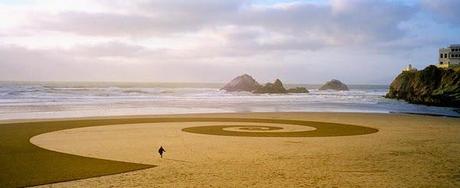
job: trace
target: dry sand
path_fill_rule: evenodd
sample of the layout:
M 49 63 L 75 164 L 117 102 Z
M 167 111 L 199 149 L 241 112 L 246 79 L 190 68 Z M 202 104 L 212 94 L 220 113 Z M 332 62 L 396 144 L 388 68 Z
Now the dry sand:
M 102 126 L 72 129 L 48 133 L 32 137 L 31 142 L 41 147 L 61 152 L 106 159 L 158 165 L 158 167 L 126 173 L 48 185 L 54 187 L 145 187 L 164 186 L 187 187 L 244 187 L 248 186 L 271 187 L 309 187 L 313 186 L 328 187 L 460 187 L 460 119 L 412 115 L 390 114 L 336 113 L 251 113 L 249 114 L 217 114 L 181 115 L 181 117 L 222 117 L 290 119 L 341 123 L 365 126 L 380 129 L 377 133 L 354 136 L 285 138 L 219 136 L 182 132 L 182 128 L 197 126 L 229 124 L 217 122 L 159 123 Z M 259 123 L 232 123 L 232 125 L 259 125 L 281 127 L 285 129 L 271 131 L 305 131 L 313 128 L 294 125 Z M 160 159 L 157 150 L 160 145 L 164 146 L 167 152 L 164 159 Z M 255 130 L 241 130 L 228 128 L 232 131 L 257 131 Z

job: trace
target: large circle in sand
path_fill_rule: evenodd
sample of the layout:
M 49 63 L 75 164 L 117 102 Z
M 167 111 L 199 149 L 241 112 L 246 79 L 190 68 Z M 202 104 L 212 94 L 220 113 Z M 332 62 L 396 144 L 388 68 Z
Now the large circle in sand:
M 191 162 L 206 161 L 210 159 L 225 158 L 232 153 L 241 153 L 258 151 L 263 152 L 267 149 L 257 150 L 261 146 L 253 143 L 266 143 L 270 141 L 286 141 L 286 139 L 272 139 L 276 138 L 294 138 L 342 136 L 361 135 L 375 133 L 377 129 L 361 126 L 342 124 L 296 120 L 272 119 L 216 118 L 198 118 L 168 119 L 147 119 L 135 122 L 131 121 L 123 122 L 119 120 L 105 125 L 74 128 L 50 132 L 34 136 L 29 140 L 32 144 L 48 150 L 77 155 L 96 158 L 152 165 L 161 164 L 160 158 L 155 157 L 157 146 L 165 146 L 167 158 L 176 161 L 186 161 Z M 238 158 L 239 156 L 230 155 Z
M 259 120 L 260 125 L 245 125 L 237 124 L 215 125 L 188 127 L 182 129 L 183 131 L 191 133 L 204 134 L 210 135 L 233 136 L 256 137 L 317 137 L 340 136 L 347 136 L 369 134 L 377 132 L 379 131 L 376 129 L 367 127 L 352 125 L 333 123 L 308 121 L 288 120 L 273 119 L 269 120 Z M 284 130 L 284 125 L 293 125 L 311 127 L 307 130 Z M 263 124 L 266 123 L 274 123 L 282 126 L 268 126 Z M 254 119 L 248 119 L 247 122 L 254 122 Z

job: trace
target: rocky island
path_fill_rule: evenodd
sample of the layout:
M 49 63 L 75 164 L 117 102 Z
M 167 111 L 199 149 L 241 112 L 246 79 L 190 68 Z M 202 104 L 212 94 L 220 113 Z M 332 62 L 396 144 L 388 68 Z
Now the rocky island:
M 335 90 L 339 91 L 344 90 L 346 91 L 349 90 L 347 85 L 346 85 L 340 81 L 335 79 L 331 79 L 333 80 L 326 82 L 323 86 L 318 89 L 321 90 Z
M 447 69 L 439 68 L 433 65 L 432 65 L 420 71 L 404 71 L 396 77 L 389 87 L 389 91 L 386 95 L 387 98 L 401 99 L 411 103 L 440 106 L 460 107 L 460 68 L 453 69 L 451 68 Z
M 304 87 L 296 87 L 294 88 L 290 88 L 286 91 L 289 93 L 309 93 L 309 91 Z
M 257 88 L 254 92 L 255 93 L 287 93 L 287 91 L 284 87 L 282 83 L 279 79 L 276 79 L 274 83 L 267 83 L 263 86 Z
M 242 75 L 235 78 L 225 85 L 222 89 L 230 92 L 239 91 L 245 91 L 259 94 L 266 93 L 278 94 L 289 93 L 308 93 L 307 89 L 303 87 L 298 87 L 294 88 L 286 89 L 281 81 L 282 80 L 277 79 L 272 83 L 266 83 L 265 85 L 261 85 L 251 76 L 247 74 Z
M 261 86 L 253 77 L 247 74 L 243 74 L 243 75 L 237 77 L 232 80 L 228 83 L 222 88 L 220 89 L 225 90 L 230 92 L 237 91 L 243 91 L 252 92 L 254 91 Z

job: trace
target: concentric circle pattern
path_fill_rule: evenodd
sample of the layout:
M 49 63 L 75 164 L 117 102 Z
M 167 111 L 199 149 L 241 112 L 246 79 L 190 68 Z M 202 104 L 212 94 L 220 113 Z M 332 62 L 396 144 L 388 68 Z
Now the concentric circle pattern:
M 236 127 L 240 129 L 241 130 L 256 131 L 261 131 L 276 130 L 282 129 L 283 128 L 277 127 L 261 126 L 252 126 L 246 127 L 238 126 Z
M 242 131 L 251 132 L 264 131 L 269 131 L 280 130 L 284 129 L 280 127 L 268 126 L 260 126 L 242 125 L 237 125 L 233 126 L 228 126 L 228 127 L 223 129 L 223 130 L 228 131 Z
M 321 122 L 275 119 L 239 119 L 238 123 L 223 125 L 197 126 L 184 128 L 183 131 L 191 133 L 226 136 L 262 137 L 318 137 L 341 136 L 363 135 L 378 132 L 378 129 L 354 125 Z M 286 125 L 293 126 L 291 125 L 307 127 L 307 130 L 296 131 L 294 130 L 285 130 Z M 250 122 L 252 123 L 257 122 L 257 124 L 245 125 L 240 122 Z
M 139 134 L 144 134 L 146 138 L 156 138 L 162 141 L 170 139 L 169 134 L 162 134 L 166 130 L 171 130 L 167 123 L 174 123 L 177 129 L 169 133 L 180 132 L 189 133 L 209 135 L 257 137 L 318 137 L 364 135 L 379 132 L 375 128 L 353 125 L 285 119 L 267 119 L 228 117 L 147 117 L 145 118 L 122 118 L 46 121 L 9 123 L 0 124 L 0 147 L 3 153 L 9 154 L 2 159 L 0 178 L 0 187 L 24 187 L 112 174 L 154 167 L 148 163 L 140 164 L 131 160 L 132 155 L 126 160 L 114 161 L 112 155 L 94 158 L 98 155 L 105 155 L 101 150 L 120 151 L 122 155 L 130 153 L 119 149 L 120 143 L 114 144 L 115 149 L 110 149 L 100 143 L 104 141 L 113 141 L 118 142 L 123 135 L 136 143 L 132 146 L 146 147 L 145 153 L 151 156 L 151 145 L 145 145 L 145 139 L 139 140 Z M 78 131 L 78 129 L 95 128 L 99 127 L 104 130 L 121 125 L 132 126 L 124 128 L 120 137 L 114 137 L 113 133 L 108 132 L 109 139 L 102 139 L 95 143 L 93 139 L 102 137 L 101 132 L 96 132 L 87 139 L 81 139 L 82 134 L 88 134 L 93 132 Z M 47 137 L 61 133 L 68 133 L 76 130 L 78 135 L 70 136 L 66 134 L 56 141 L 57 137 Z M 133 128 L 133 124 L 145 124 L 153 129 L 142 128 L 140 132 Z M 69 147 L 75 142 L 76 149 L 84 153 L 77 153 L 73 150 L 69 151 L 65 149 Z M 84 151 L 93 149 L 102 146 L 90 155 L 85 155 Z M 73 140 L 63 145 L 63 140 Z M 149 129 L 154 132 L 141 132 Z M 152 137 L 152 134 L 158 134 L 158 137 Z M 128 129 L 130 134 L 123 132 Z M 177 145 L 177 148 L 185 146 Z M 52 148 L 53 144 L 58 146 Z M 174 153 L 169 150 L 169 154 Z M 135 150 L 139 152 L 144 150 Z

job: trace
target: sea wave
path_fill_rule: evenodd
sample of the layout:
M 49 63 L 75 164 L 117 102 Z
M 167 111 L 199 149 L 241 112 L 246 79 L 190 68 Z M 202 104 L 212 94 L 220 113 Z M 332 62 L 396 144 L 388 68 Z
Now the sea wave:
M 158 84 L 152 87 L 144 85 L 115 84 L 111 83 L 106 84 L 52 83 L 29 83 L 25 84 L 11 83 L 2 83 L 0 87 L 0 119 L 6 119 L 20 116 L 25 117 L 40 114 L 44 116 L 54 116 L 72 113 L 82 114 L 105 115 L 122 114 L 120 115 L 136 114 L 192 113 L 207 112 L 308 112 L 314 111 L 329 112 L 379 112 L 384 113 L 395 112 L 426 113 L 446 115 L 457 115 L 452 108 L 437 107 L 409 104 L 403 101 L 388 99 L 383 97 L 387 91 L 387 86 L 362 86 L 353 88 L 349 91 L 324 91 L 313 88 L 308 88 L 311 93 L 279 94 L 255 94 L 248 92 L 225 92 L 218 87 L 189 85 L 183 84 L 181 88 L 176 85 Z

